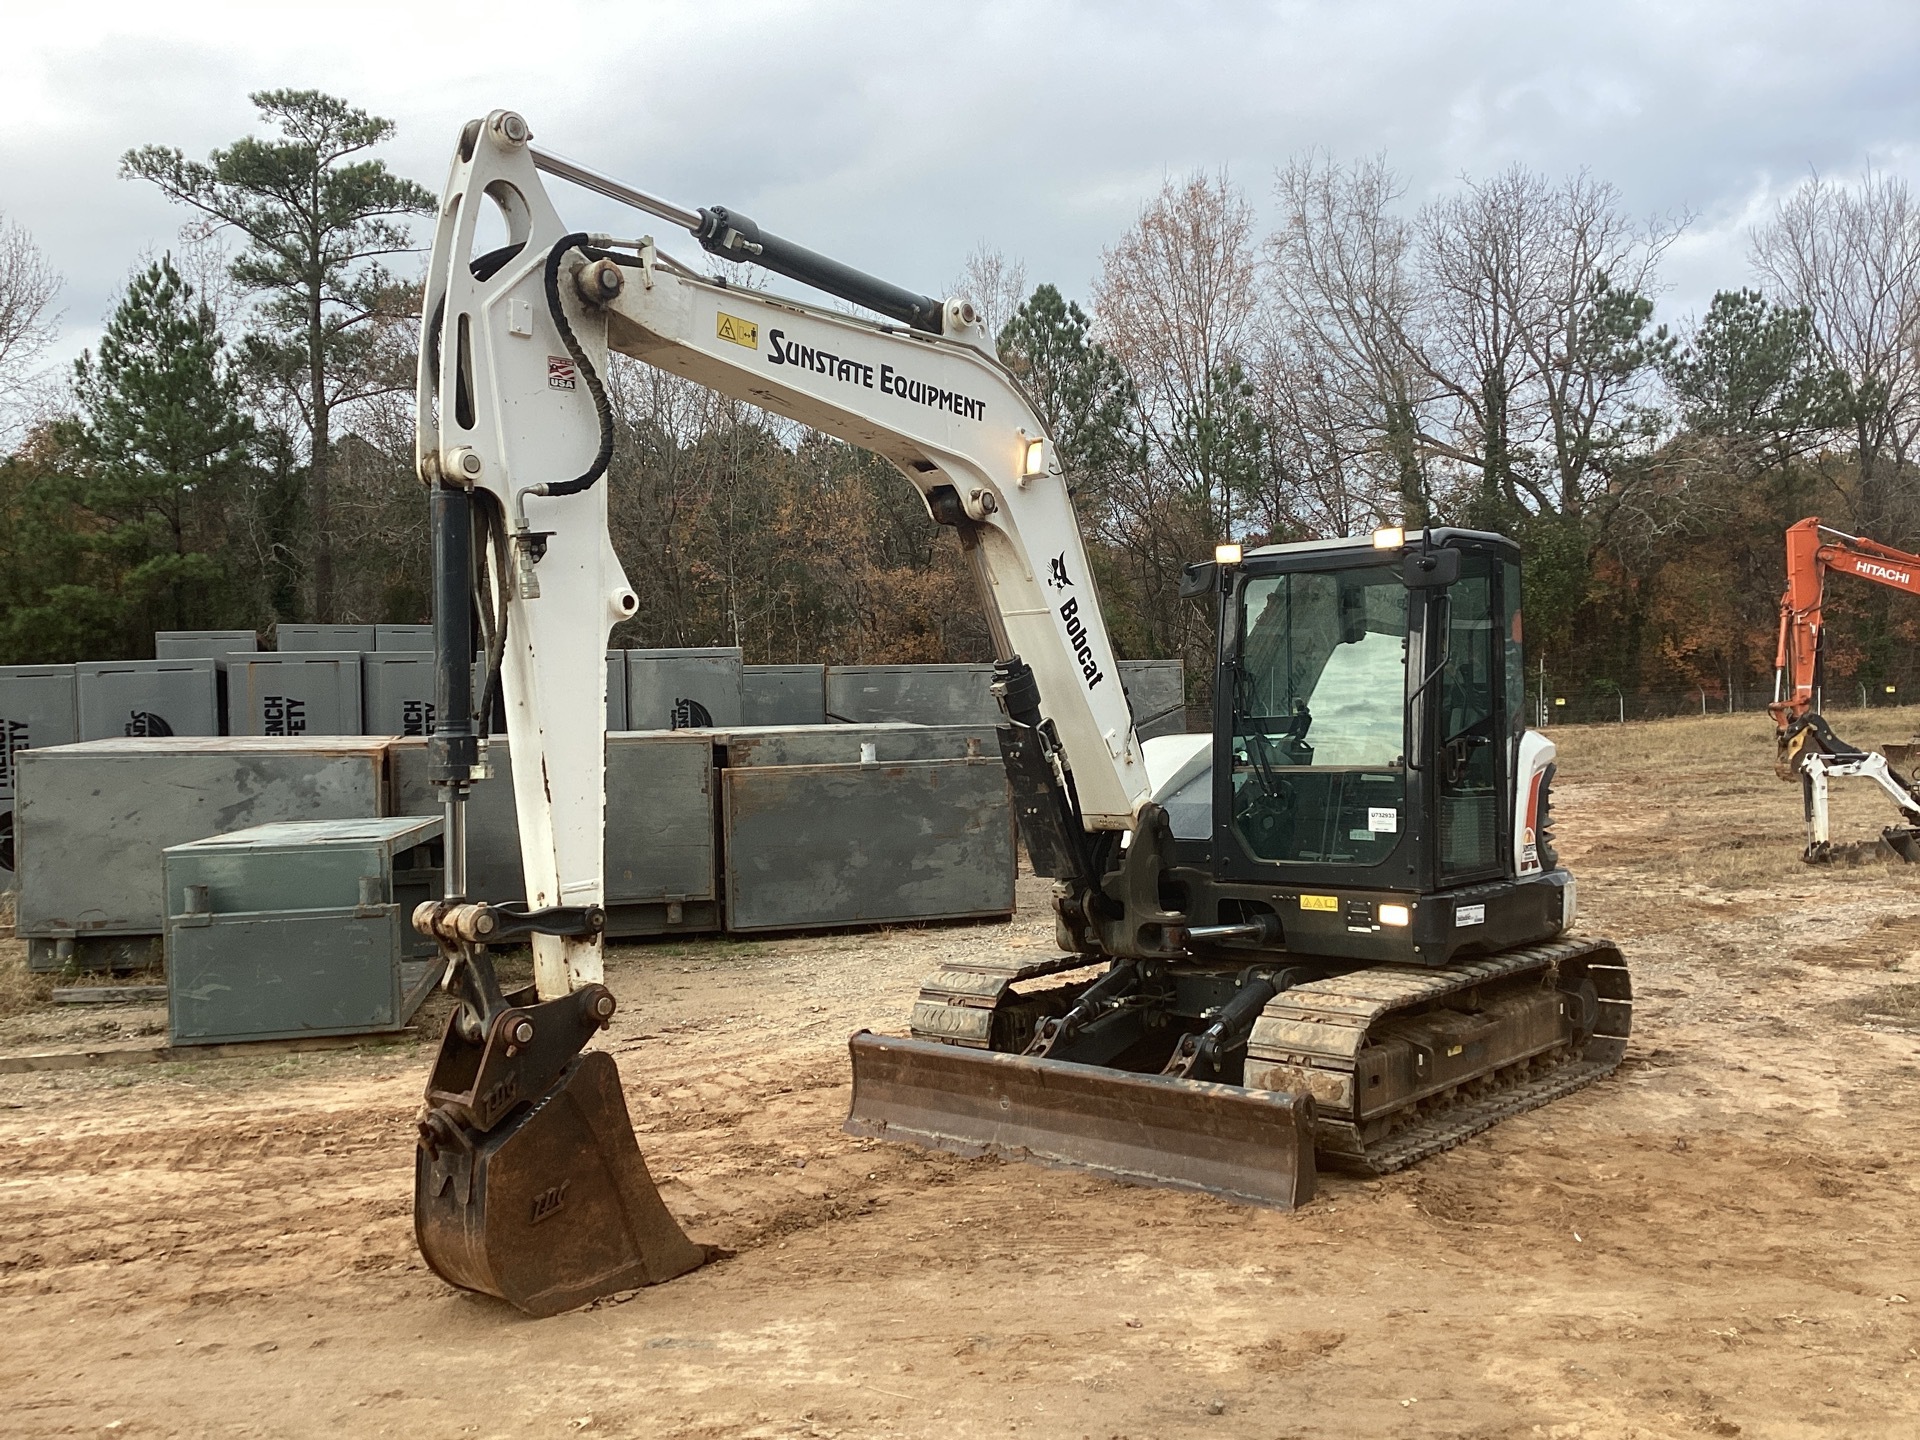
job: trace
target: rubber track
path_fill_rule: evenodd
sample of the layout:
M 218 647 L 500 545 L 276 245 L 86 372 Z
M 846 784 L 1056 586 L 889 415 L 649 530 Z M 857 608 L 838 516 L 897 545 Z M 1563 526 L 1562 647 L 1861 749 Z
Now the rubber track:
M 1428 1116 L 1367 1145 L 1353 1124 L 1323 1110 L 1317 1148 L 1328 1167 L 1383 1175 L 1445 1150 L 1511 1116 L 1545 1104 L 1610 1073 L 1622 1058 L 1631 1026 L 1631 986 L 1623 957 L 1611 941 L 1582 939 L 1521 948 L 1436 971 L 1380 965 L 1292 988 L 1269 1002 L 1260 1019 L 1323 1024 L 1349 1034 L 1356 1028 L 1368 1030 L 1397 1013 L 1423 1008 L 1476 987 L 1540 971 L 1583 970 L 1594 982 L 1602 1004 L 1595 1032 L 1579 1054 L 1570 1056 L 1542 1075 L 1532 1063 L 1506 1067 L 1506 1087 L 1466 1102 L 1436 1107 Z M 1315 1068 L 1353 1070 L 1327 1057 L 1319 1060 Z M 1259 1027 L 1255 1028 L 1254 1049 L 1260 1046 Z

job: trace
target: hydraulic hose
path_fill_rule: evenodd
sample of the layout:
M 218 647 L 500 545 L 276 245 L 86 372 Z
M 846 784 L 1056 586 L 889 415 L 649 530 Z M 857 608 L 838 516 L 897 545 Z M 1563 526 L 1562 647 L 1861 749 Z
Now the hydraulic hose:
M 612 457 L 614 428 L 610 404 L 602 380 L 577 339 L 565 313 L 559 290 L 559 271 L 562 258 L 569 249 L 586 247 L 590 236 L 585 231 L 562 236 L 549 251 L 544 270 L 544 288 L 551 316 L 564 345 L 586 383 L 594 401 L 600 434 L 600 443 L 595 459 L 585 472 L 572 480 L 530 487 L 527 493 L 549 496 L 571 495 L 591 488 L 606 471 Z

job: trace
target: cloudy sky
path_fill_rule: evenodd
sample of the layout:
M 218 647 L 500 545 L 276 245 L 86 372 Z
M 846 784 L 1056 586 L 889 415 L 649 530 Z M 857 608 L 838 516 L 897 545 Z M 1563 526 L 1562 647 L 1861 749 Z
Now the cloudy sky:
M 277 86 L 319 87 L 399 122 L 388 163 L 437 192 L 461 122 L 498 105 L 522 110 L 546 146 L 680 202 L 731 205 L 781 233 L 916 289 L 939 290 L 983 242 L 1083 298 L 1107 246 L 1166 176 L 1224 167 L 1269 216 L 1273 169 L 1309 148 L 1348 158 L 1384 151 L 1409 182 L 1408 204 L 1516 162 L 1556 175 L 1582 167 L 1616 184 L 1634 213 L 1694 217 L 1665 265 L 1667 319 L 1701 308 L 1713 290 L 1747 278 L 1745 230 L 1809 172 L 1849 178 L 1869 166 L 1920 179 L 1920 4 L 1667 0 L 1602 5 L 1541 0 L 1296 0 L 1292 3 L 855 3 L 845 0 L 570 3 L 120 3 L 97 0 L 79 12 L 48 4 L 12 12 L 0 61 L 0 211 L 29 230 L 63 275 L 61 358 L 90 343 L 134 259 L 172 243 L 185 216 L 148 187 L 115 177 L 123 150 L 156 141 L 198 156 L 254 128 L 247 92 Z M 560 211 L 586 228 L 633 229 L 632 219 L 579 192 L 563 192 Z

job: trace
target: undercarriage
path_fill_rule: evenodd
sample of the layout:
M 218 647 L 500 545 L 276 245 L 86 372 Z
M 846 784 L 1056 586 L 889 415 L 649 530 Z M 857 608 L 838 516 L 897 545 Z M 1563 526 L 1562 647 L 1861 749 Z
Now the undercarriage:
M 913 1008 L 910 1039 L 856 1035 L 850 1132 L 954 1151 L 1085 1169 L 1119 1178 L 1287 1208 L 1312 1198 L 1316 1168 L 1382 1175 L 1451 1147 L 1502 1120 L 1578 1089 L 1616 1068 L 1631 1030 L 1631 984 L 1620 950 L 1604 939 L 1577 939 L 1524 947 L 1438 969 L 1391 964 L 1337 968 L 1297 964 L 1118 963 L 1089 978 L 1074 955 L 1029 965 L 949 967 L 928 977 Z

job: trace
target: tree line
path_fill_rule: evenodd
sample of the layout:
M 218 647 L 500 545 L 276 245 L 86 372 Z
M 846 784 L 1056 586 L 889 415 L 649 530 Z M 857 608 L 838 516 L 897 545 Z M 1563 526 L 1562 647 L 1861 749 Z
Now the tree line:
M 1920 215 L 1903 180 L 1804 181 L 1749 233 L 1749 269 L 1696 316 L 1661 322 L 1661 269 L 1686 220 L 1633 218 L 1615 187 L 1585 172 L 1555 179 L 1517 166 L 1415 205 L 1388 161 L 1311 154 L 1274 174 L 1268 226 L 1247 192 L 1223 173 L 1169 178 L 1106 250 L 1084 305 L 995 249 L 976 250 L 951 289 L 975 299 L 1048 426 L 1074 489 L 1116 646 L 1127 656 L 1184 658 L 1200 699 L 1211 656 L 1211 618 L 1177 597 L 1179 569 L 1226 538 L 1254 544 L 1432 523 L 1504 531 L 1527 547 L 1529 665 L 1556 693 L 1749 699 L 1770 684 L 1783 528 L 1808 514 L 1905 549 L 1920 548 L 1911 454 L 1920 422 Z M 160 145 L 128 152 L 121 174 L 157 188 L 193 217 L 178 250 L 136 264 L 101 336 L 0 458 L 0 663 L 143 655 L 154 629 L 259 628 L 293 620 L 423 621 L 429 603 L 425 497 L 411 470 L 411 376 L 419 325 L 418 224 L 435 198 L 377 158 L 393 124 L 317 91 L 256 94 L 263 130 L 197 161 Z M 988 638 L 958 549 L 900 477 L 875 457 L 617 356 L 609 378 L 617 433 L 610 492 L 615 545 L 642 600 L 615 638 L 622 645 L 740 644 L 750 661 L 937 661 L 987 658 Z M 1913 684 L 1920 612 L 1886 591 L 1842 584 L 1831 596 L 1830 675 L 1853 685 Z M 19 227 L 0 225 L 0 401 L 16 401 L 47 342 L 58 277 Z

